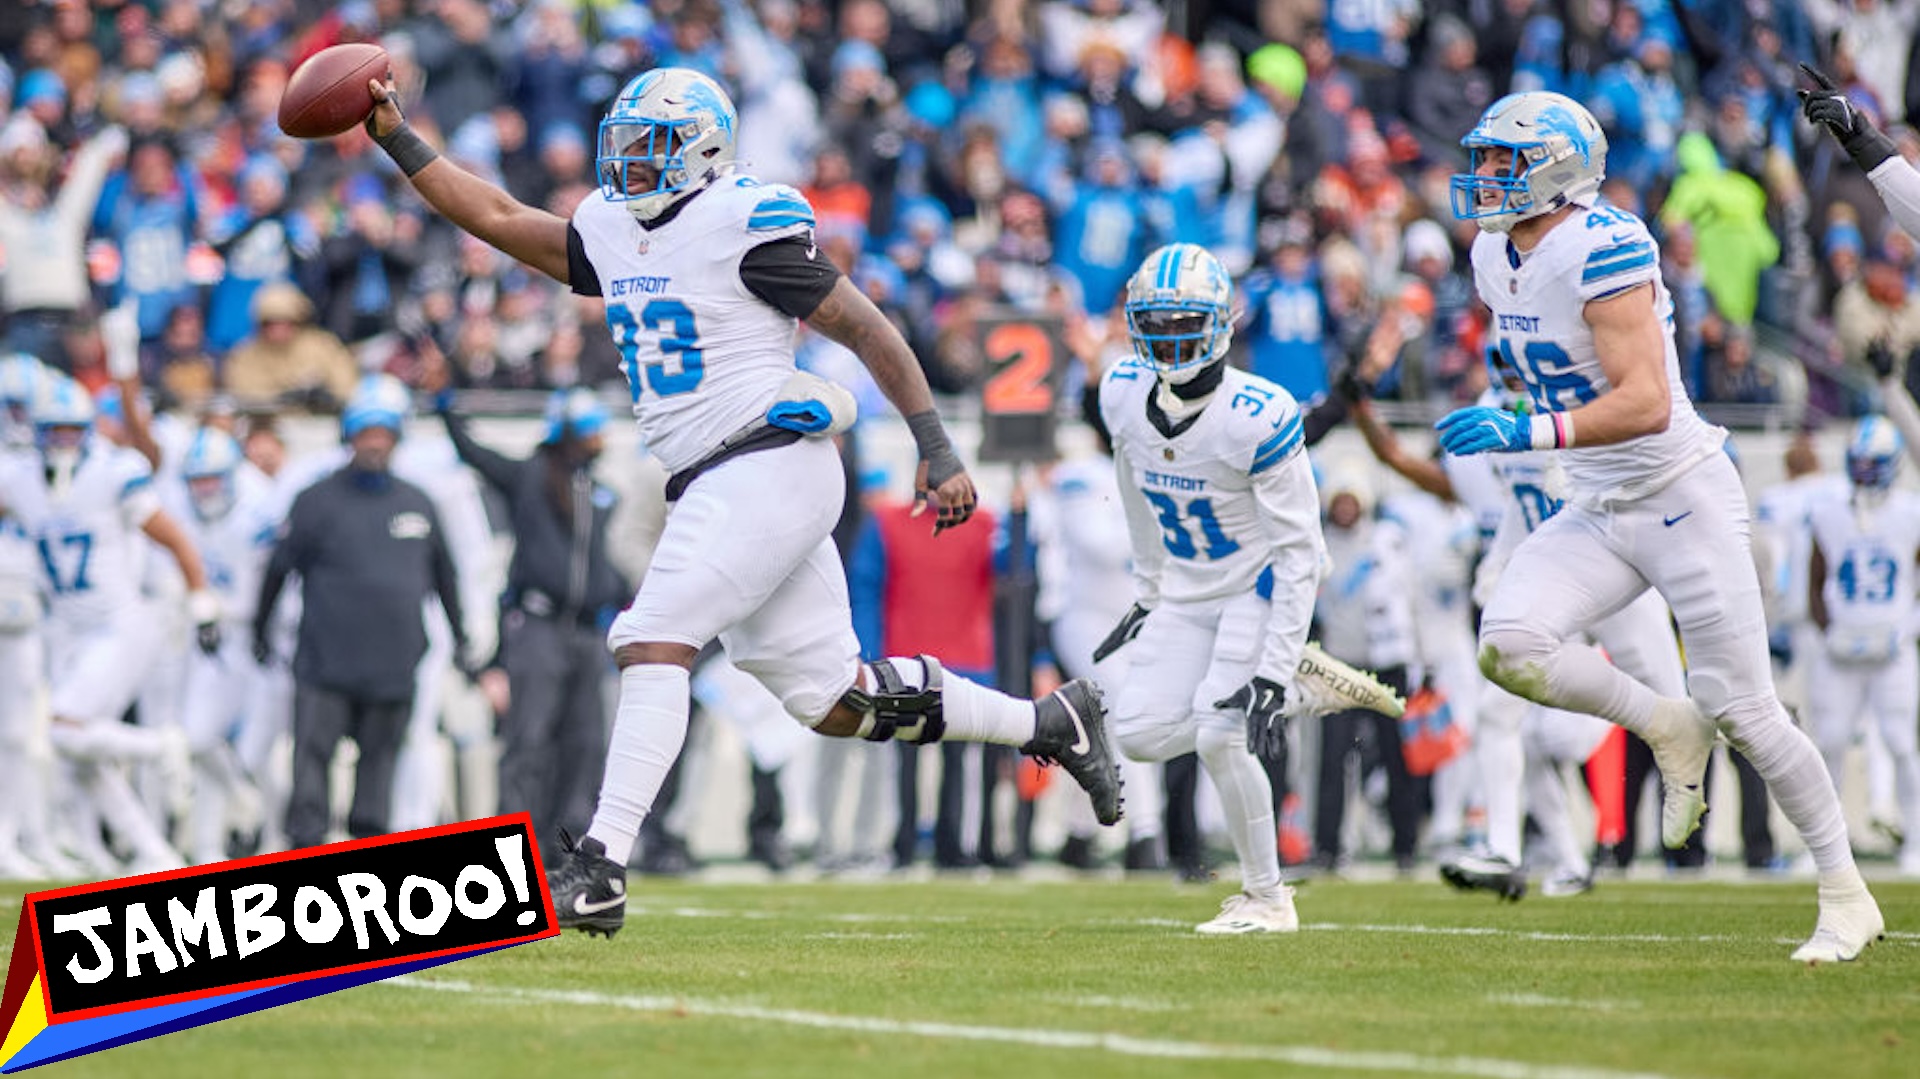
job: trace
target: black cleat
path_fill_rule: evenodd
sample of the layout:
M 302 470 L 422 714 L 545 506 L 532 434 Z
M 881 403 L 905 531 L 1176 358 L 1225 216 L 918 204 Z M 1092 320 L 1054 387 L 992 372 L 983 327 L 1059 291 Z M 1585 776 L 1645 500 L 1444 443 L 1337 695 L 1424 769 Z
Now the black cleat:
M 560 929 L 577 928 L 591 935 L 598 934 L 609 938 L 623 926 L 627 894 L 625 868 L 607 857 L 604 844 L 590 837 L 575 844 L 570 835 L 562 831 L 563 854 L 546 876 Z
M 1090 837 L 1070 835 L 1065 841 L 1058 856 L 1060 863 L 1070 868 L 1083 871 L 1090 871 L 1098 868 L 1098 861 L 1093 841 Z
M 1169 868 L 1168 859 L 1160 836 L 1132 840 L 1125 850 L 1124 869 L 1129 872 L 1164 872 Z
M 1109 741 L 1104 718 L 1104 706 L 1100 690 L 1088 679 L 1074 679 L 1035 703 L 1036 719 L 1034 739 L 1019 749 L 1045 763 L 1058 763 L 1088 794 L 1100 825 L 1115 825 L 1122 817 L 1121 779 L 1116 758 Z
M 1439 870 L 1444 880 L 1457 889 L 1464 891 L 1484 890 L 1492 892 L 1507 901 L 1517 902 L 1527 894 L 1527 880 L 1523 871 L 1499 857 L 1468 854 L 1442 865 Z

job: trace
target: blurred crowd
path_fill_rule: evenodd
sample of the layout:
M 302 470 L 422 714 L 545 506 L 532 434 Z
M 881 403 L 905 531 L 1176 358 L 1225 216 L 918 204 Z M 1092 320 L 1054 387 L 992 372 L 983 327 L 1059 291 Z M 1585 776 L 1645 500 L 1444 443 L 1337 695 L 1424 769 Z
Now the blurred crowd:
M 1610 137 L 1608 200 L 1646 217 L 1660 241 L 1687 381 L 1702 401 L 1763 406 L 1788 422 L 1861 412 L 1875 403 L 1866 354 L 1882 347 L 1901 360 L 1920 342 L 1919 257 L 1854 167 L 1797 115 L 1795 62 L 1819 64 L 1915 157 L 1920 138 L 1903 120 L 1920 102 L 1920 65 L 1910 64 L 1920 0 L 1090 0 L 493 0 L 25 0 L 0 11 L 0 289 L 6 346 L 48 358 L 94 386 L 104 381 L 91 313 L 130 297 L 139 303 L 145 381 L 167 401 L 189 404 L 221 391 L 247 403 L 335 408 L 361 372 L 383 370 L 413 384 L 505 389 L 617 384 L 623 377 L 595 300 L 582 298 L 459 233 L 425 209 L 361 132 L 305 143 L 280 133 L 275 110 L 292 69 L 339 42 L 376 41 L 388 50 L 410 119 L 452 158 L 529 202 L 566 215 L 592 187 L 597 118 L 624 80 L 653 64 L 695 67 L 723 81 L 740 107 L 740 156 L 754 175 L 799 186 L 816 208 L 822 245 L 906 331 L 937 390 L 963 394 L 980 373 L 974 319 L 1000 304 L 1060 318 L 1076 356 L 1089 363 L 1115 333 L 1115 298 L 1142 253 L 1168 240 L 1206 243 L 1241 280 L 1240 361 L 1311 400 L 1350 362 L 1371 364 L 1387 395 L 1439 407 L 1480 389 L 1482 322 L 1464 261 L 1474 226 L 1452 220 L 1445 180 L 1465 163 L 1457 142 L 1488 103 L 1510 90 L 1553 88 L 1589 104 Z M 802 339 L 802 362 L 831 366 L 831 343 Z

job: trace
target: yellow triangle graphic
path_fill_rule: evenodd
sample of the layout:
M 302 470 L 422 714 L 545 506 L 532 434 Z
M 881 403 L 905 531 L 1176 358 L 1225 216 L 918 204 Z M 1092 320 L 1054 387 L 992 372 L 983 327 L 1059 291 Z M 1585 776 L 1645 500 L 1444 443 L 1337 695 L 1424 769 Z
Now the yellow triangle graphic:
M 21 1003 L 20 1009 L 0 1046 L 0 1068 L 8 1062 L 48 1026 L 41 986 L 41 975 L 36 972 Z

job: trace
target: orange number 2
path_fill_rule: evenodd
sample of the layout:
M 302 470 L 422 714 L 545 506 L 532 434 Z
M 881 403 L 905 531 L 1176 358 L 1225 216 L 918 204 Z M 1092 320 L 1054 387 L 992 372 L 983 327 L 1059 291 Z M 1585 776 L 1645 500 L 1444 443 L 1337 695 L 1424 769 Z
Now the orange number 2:
M 983 388 L 983 407 L 988 414 L 1044 414 L 1053 410 L 1054 398 L 1050 377 L 1053 361 L 1052 339 L 1040 327 L 1026 323 L 1008 323 L 990 331 L 985 342 L 986 357 L 990 365 L 1000 369 L 990 376 Z

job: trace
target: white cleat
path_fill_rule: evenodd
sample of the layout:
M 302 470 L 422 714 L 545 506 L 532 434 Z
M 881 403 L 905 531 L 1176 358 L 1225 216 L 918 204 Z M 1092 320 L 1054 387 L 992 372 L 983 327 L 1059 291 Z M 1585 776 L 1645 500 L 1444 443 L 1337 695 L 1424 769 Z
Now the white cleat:
M 1717 736 L 1717 729 L 1689 698 L 1671 698 L 1658 701 L 1647 741 L 1663 780 L 1662 843 L 1668 849 L 1681 849 L 1699 826 L 1708 808 L 1704 792 L 1704 780 Z
M 1297 697 L 1286 711 L 1290 718 L 1307 718 L 1354 709 L 1366 709 L 1397 719 L 1403 715 L 1406 705 L 1403 699 L 1371 673 L 1354 667 L 1328 655 L 1315 643 L 1309 642 L 1304 648 L 1298 664 L 1293 690 Z
M 1294 933 L 1300 928 L 1297 913 L 1294 907 L 1292 889 L 1282 886 L 1275 897 L 1259 897 L 1242 892 L 1229 897 L 1222 903 L 1221 914 L 1195 928 L 1200 935 L 1237 935 L 1253 933 Z
M 1853 961 L 1870 945 L 1884 936 L 1884 919 L 1876 902 L 1863 885 L 1854 890 L 1838 894 L 1825 887 L 1820 888 L 1820 912 L 1813 936 L 1792 954 L 1791 960 L 1811 965 Z

